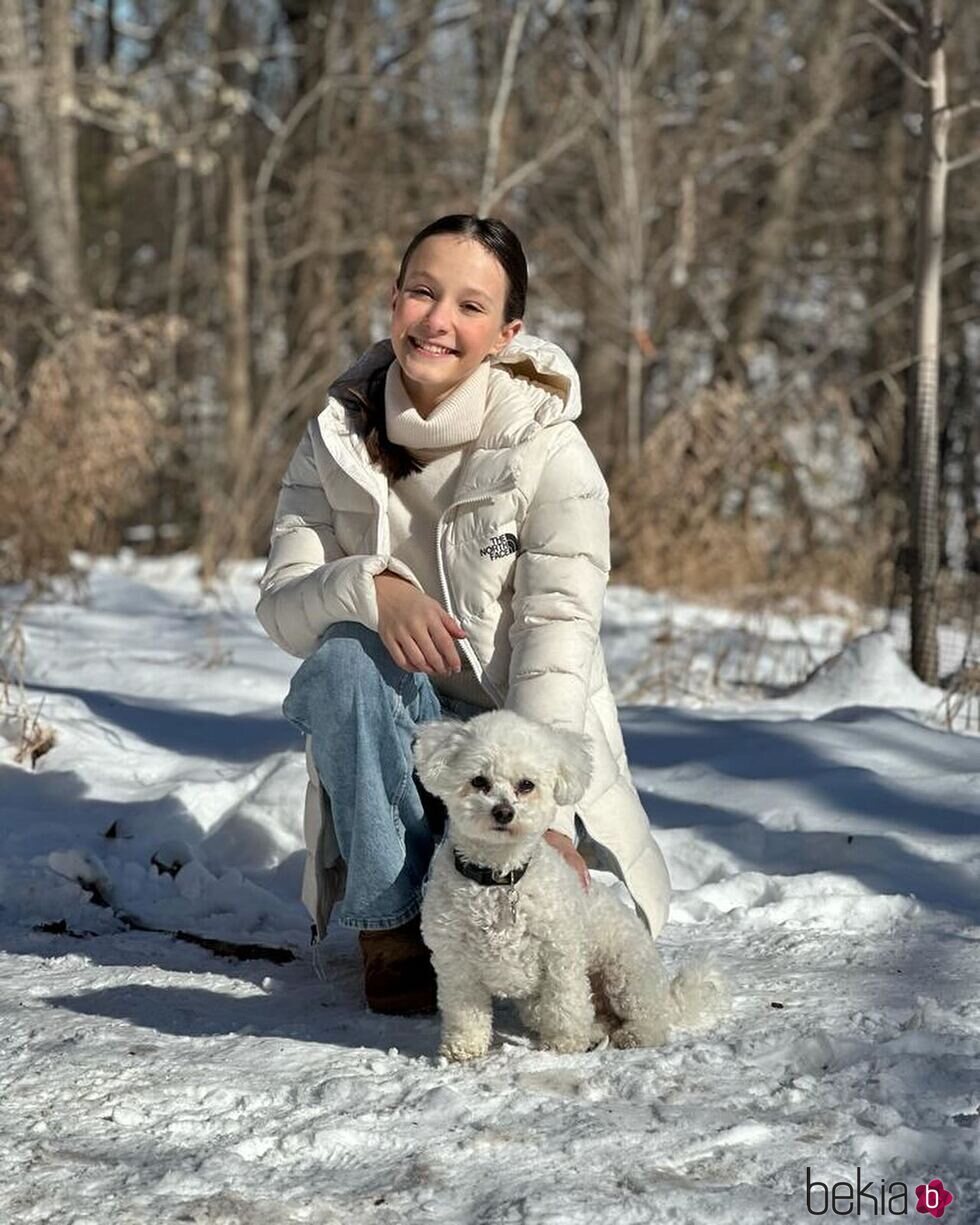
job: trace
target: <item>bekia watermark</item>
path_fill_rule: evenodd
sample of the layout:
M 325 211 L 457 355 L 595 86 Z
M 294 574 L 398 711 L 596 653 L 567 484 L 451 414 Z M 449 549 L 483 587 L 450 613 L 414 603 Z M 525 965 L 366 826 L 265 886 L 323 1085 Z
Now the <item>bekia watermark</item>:
M 817 1216 L 833 1215 L 840 1216 L 898 1217 L 907 1215 L 912 1207 L 917 1213 L 940 1218 L 953 1203 L 955 1198 L 939 1178 L 928 1179 L 914 1187 L 913 1198 L 906 1183 L 896 1180 L 886 1183 L 883 1179 L 876 1182 L 872 1177 L 862 1181 L 861 1167 L 857 1167 L 855 1182 L 845 1179 L 830 1184 L 812 1177 L 811 1167 L 806 1166 L 806 1203 L 808 1215 Z

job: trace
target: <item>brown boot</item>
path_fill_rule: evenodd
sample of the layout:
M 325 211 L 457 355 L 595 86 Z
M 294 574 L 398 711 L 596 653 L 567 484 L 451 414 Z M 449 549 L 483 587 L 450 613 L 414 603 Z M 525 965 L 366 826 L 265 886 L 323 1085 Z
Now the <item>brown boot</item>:
M 364 989 L 369 1009 L 379 1013 L 399 1015 L 416 1015 L 431 1014 L 437 1012 L 436 981 L 429 953 L 421 938 L 420 917 L 416 917 L 404 925 L 382 930 L 363 930 L 358 933 L 362 958 Z

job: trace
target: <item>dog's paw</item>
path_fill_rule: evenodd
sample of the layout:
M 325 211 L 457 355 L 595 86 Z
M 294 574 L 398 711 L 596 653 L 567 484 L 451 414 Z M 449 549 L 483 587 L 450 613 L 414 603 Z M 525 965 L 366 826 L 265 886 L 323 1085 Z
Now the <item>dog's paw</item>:
M 593 1037 L 591 1031 L 578 1032 L 544 1033 L 539 1036 L 541 1046 L 546 1049 L 565 1054 L 583 1052 L 589 1049 L 597 1039 Z
M 605 1018 L 601 1019 L 597 1018 L 592 1024 L 590 1030 L 590 1045 L 594 1045 L 608 1039 L 610 1033 L 617 1023 L 610 1018 Z
M 668 1031 L 666 1025 L 655 1024 L 639 1025 L 632 1023 L 625 1023 L 612 1031 L 609 1036 L 611 1044 L 618 1049 L 634 1049 L 661 1046 L 666 1040 Z
M 437 1054 L 447 1059 L 456 1062 L 462 1062 L 486 1056 L 489 1050 L 489 1041 L 481 1038 L 475 1038 L 461 1035 L 443 1038 Z

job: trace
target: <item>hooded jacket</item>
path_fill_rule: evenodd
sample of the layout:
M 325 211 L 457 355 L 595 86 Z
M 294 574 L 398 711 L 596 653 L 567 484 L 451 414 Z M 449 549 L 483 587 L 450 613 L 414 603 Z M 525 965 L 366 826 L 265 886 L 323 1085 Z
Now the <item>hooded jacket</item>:
M 666 867 L 633 784 L 598 635 L 609 568 L 608 492 L 602 474 L 575 421 L 582 411 L 578 375 L 562 348 L 523 332 L 492 359 L 484 419 L 478 438 L 465 445 L 453 500 L 439 518 L 434 539 L 443 605 L 468 635 L 457 642 L 487 694 L 488 703 L 586 736 L 594 767 L 587 793 L 574 809 L 560 813 L 555 827 L 580 836 L 579 850 L 590 866 L 613 871 L 624 883 L 654 938 L 666 921 L 670 888 Z M 378 629 L 374 577 L 388 568 L 403 572 L 389 554 L 386 477 L 370 461 L 349 392 L 395 358 L 389 340 L 376 343 L 331 387 L 325 408 L 307 427 L 283 479 L 256 615 L 272 639 L 286 651 L 303 659 L 313 653 L 328 626 L 351 619 Z M 323 937 L 333 905 L 343 895 L 344 868 L 335 839 L 329 809 L 307 746 L 309 772 L 305 826 L 308 856 L 302 896 Z

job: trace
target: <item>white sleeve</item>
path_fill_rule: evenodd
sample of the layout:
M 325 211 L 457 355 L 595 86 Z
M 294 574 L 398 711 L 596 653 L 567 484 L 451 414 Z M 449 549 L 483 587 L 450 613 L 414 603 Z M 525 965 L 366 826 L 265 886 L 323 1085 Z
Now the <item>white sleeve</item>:
M 304 658 L 314 652 L 325 630 L 336 621 L 353 620 L 377 631 L 378 617 L 374 577 L 386 569 L 389 559 L 380 554 L 345 555 L 334 535 L 333 514 L 315 464 L 311 432 L 313 422 L 300 441 L 283 478 L 273 526 L 269 558 L 260 583 L 260 597 L 255 614 L 271 638 L 288 653 Z
M 593 455 L 576 427 L 568 426 L 558 447 L 549 455 L 521 531 L 514 576 L 513 619 L 510 631 L 511 657 L 506 708 L 549 725 L 584 734 L 592 660 L 600 630 L 604 596 L 610 567 L 608 489 Z M 557 827 L 574 839 L 573 809 L 562 811 Z

